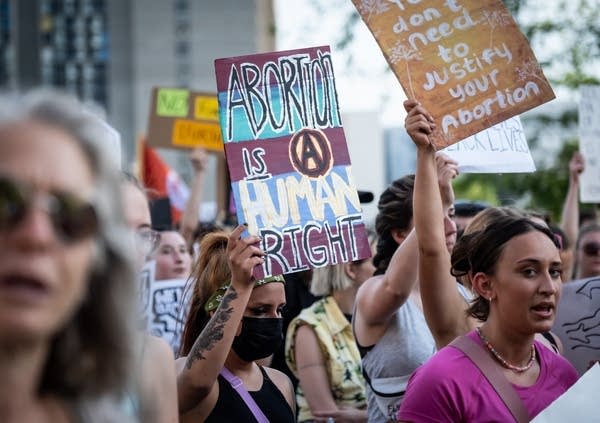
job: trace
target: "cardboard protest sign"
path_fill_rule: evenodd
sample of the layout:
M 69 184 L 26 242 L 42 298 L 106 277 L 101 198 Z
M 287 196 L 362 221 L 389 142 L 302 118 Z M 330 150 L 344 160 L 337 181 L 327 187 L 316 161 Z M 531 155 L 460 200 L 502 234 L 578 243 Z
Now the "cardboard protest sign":
M 442 150 L 446 154 L 458 162 L 460 173 L 502 173 L 535 172 L 535 165 L 528 146 L 524 131 L 519 117 L 515 116 L 469 137 Z
M 579 123 L 579 141 L 580 151 L 585 160 L 585 170 L 580 178 L 580 198 L 583 203 L 600 203 L 600 118 L 600 86 L 588 86 L 580 86 Z
M 329 46 L 215 60 L 221 125 L 238 221 L 248 225 L 248 233 L 262 236 L 261 247 L 267 254 L 264 265 L 255 267 L 255 277 L 287 273 L 370 257 L 370 252 L 358 195 L 352 178 L 350 160 L 338 107 L 332 60 Z
M 535 58 L 526 38 L 522 35 L 512 17 L 500 0 L 353 0 L 354 4 L 375 38 L 408 97 L 419 100 L 434 117 L 437 127 L 431 138 L 438 150 L 554 98 L 554 94 Z
M 185 296 L 186 279 L 154 280 L 154 273 L 155 261 L 148 261 L 140 275 L 140 294 L 143 325 L 148 333 L 161 338 L 171 345 L 175 353 L 179 350 L 187 307 Z
M 599 419 L 597 399 L 600 391 L 600 365 L 597 364 L 589 370 L 566 392 L 545 409 L 532 420 L 532 423 L 553 423 L 575 421 L 578 423 L 597 423 Z
M 192 148 L 201 147 L 213 152 L 223 152 L 223 146 L 219 124 L 218 111 L 218 104 L 216 95 L 207 93 L 196 92 L 181 88 L 154 87 L 152 92 L 147 139 L 148 145 L 156 147 L 171 148 Z
M 600 277 L 571 281 L 562 285 L 562 292 L 555 322 L 552 331 L 561 339 L 563 346 L 563 355 L 570 361 L 581 375 L 594 363 L 600 361 Z

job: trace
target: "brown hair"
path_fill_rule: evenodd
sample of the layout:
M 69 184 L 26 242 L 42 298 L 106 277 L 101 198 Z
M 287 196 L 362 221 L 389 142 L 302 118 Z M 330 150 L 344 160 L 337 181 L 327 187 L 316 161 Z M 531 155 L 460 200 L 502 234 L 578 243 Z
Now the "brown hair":
M 463 233 L 459 239 L 466 235 L 485 230 L 487 226 L 492 224 L 505 216 L 511 216 L 516 218 L 527 216 L 521 210 L 513 207 L 500 206 L 498 207 L 489 207 L 477 213 L 470 223 L 466 227 Z M 469 273 L 468 272 L 460 276 L 455 275 L 460 282 L 468 288 L 471 289 L 472 286 Z M 456 250 L 456 246 L 452 253 L 452 257 L 457 261 L 463 260 L 460 254 L 466 254 L 470 252 L 467 249 L 463 248 Z
M 494 223 L 497 220 L 505 216 L 522 217 L 526 217 L 526 214 L 518 208 L 503 206 L 497 207 L 489 207 L 476 214 L 472 221 L 467 226 L 464 231 L 464 234 L 467 234 L 483 230 L 489 225 Z
M 213 232 L 204 236 L 200 244 L 200 253 L 192 271 L 190 282 L 192 286 L 192 295 L 188 313 L 183 331 L 180 352 L 180 357 L 188 354 L 196 340 L 210 319 L 204 308 L 205 304 L 212 295 L 222 285 L 229 282 L 231 278 L 231 273 L 226 253 L 228 236 L 225 232 Z
M 549 228 L 534 222 L 527 217 L 507 215 L 500 217 L 493 223 L 478 231 L 463 235 L 457 242 L 451 255 L 451 272 L 453 276 L 457 277 L 480 272 L 490 275 L 495 274 L 497 263 L 507 242 L 519 235 L 533 231 L 538 231 L 547 235 L 558 248 L 557 242 L 554 235 Z M 480 296 L 476 296 L 467 312 L 471 316 L 481 321 L 486 321 L 489 314 L 489 302 Z
M 392 182 L 388 188 L 381 194 L 378 204 L 378 212 L 375 223 L 375 227 L 378 238 L 376 249 L 376 253 L 373 259 L 373 263 L 376 268 L 375 275 L 384 274 L 394 253 L 398 246 L 392 235 L 392 230 L 396 229 L 403 231 L 408 230 L 411 226 L 413 214 L 412 202 L 414 186 L 414 175 L 407 175 Z

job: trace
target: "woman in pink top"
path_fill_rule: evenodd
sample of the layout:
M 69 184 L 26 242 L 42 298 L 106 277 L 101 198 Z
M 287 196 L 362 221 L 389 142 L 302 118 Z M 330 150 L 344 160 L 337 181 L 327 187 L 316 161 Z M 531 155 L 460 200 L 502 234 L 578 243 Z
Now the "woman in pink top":
M 526 218 L 505 216 L 479 231 L 463 236 L 457 243 L 452 254 L 452 272 L 456 277 L 469 274 L 476 297 L 468 311 L 471 316 L 486 323 L 467 335 L 481 347 L 516 391 L 531 419 L 569 388 L 578 379 L 575 370 L 564 358 L 553 353 L 533 339 L 536 333 L 548 331 L 552 326 L 560 293 L 562 268 L 558 248 L 552 232 Z M 480 370 L 465 354 L 451 345 L 441 350 L 412 375 L 397 419 L 406 422 L 453 422 L 514 421 L 512 415 Z M 417 169 L 415 186 L 420 186 L 418 180 L 433 182 L 437 180 L 434 148 L 427 137 L 436 129 L 432 117 L 414 100 L 404 104 L 407 109 L 406 127 L 417 147 Z

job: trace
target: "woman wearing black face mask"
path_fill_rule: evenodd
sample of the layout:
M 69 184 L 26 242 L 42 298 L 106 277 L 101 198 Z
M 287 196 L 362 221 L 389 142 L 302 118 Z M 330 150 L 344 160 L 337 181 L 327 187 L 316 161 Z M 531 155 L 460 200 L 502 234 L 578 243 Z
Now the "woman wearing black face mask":
M 285 304 L 283 277 L 273 277 L 258 281 L 252 278 L 252 269 L 263 262 L 263 253 L 256 245 L 260 238 L 255 236 L 239 239 L 245 226 L 238 226 L 229 237 L 222 233 L 209 234 L 202 240 L 199 256 L 192 273 L 194 285 L 188 314 L 182 338 L 181 357 L 177 360 L 179 413 L 181 422 L 221 422 L 226 421 L 295 422 L 295 409 L 293 388 L 287 376 L 276 370 L 259 366 L 254 361 L 270 356 L 283 340 L 281 310 Z

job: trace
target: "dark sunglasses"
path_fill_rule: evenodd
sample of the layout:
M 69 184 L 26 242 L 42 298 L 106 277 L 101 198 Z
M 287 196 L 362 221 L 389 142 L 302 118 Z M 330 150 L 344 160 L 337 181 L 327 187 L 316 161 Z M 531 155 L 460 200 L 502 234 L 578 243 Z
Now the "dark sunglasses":
M 18 182 L 6 177 L 0 176 L 0 231 L 7 231 L 21 223 L 35 204 L 47 212 L 51 220 L 55 233 L 65 244 L 81 240 L 98 232 L 98 219 L 93 205 L 68 192 L 40 193 L 28 184 Z
M 594 242 L 590 242 L 592 243 L 587 243 L 582 246 L 582 249 L 585 254 L 589 256 L 593 256 L 597 255 L 600 250 L 600 243 Z

